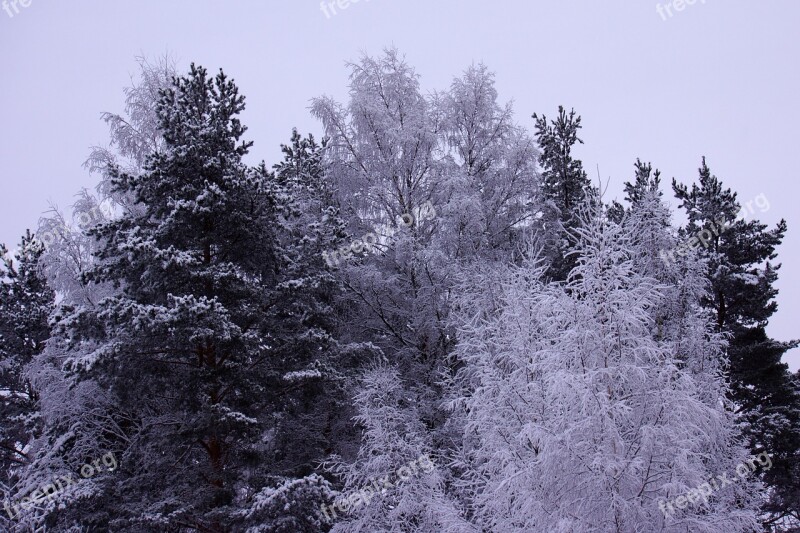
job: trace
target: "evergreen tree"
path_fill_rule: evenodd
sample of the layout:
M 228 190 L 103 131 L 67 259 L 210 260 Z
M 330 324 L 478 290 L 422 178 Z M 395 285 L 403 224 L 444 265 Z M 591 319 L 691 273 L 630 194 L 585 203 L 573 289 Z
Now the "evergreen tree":
M 546 275 L 552 279 L 563 281 L 576 264 L 575 254 L 569 254 L 576 240 L 574 231 L 579 225 L 578 209 L 587 199 L 596 197 L 580 160 L 573 158 L 572 150 L 576 143 L 584 142 L 578 137 L 578 131 L 581 127 L 581 118 L 572 109 L 568 114 L 563 107 L 559 106 L 558 117 L 548 123 L 546 116 L 534 114 L 537 140 L 541 150 L 540 163 L 542 169 L 541 188 L 540 192 L 543 209 L 541 236 L 545 256 L 550 264 Z
M 50 335 L 48 320 L 53 309 L 55 296 L 42 275 L 39 262 L 44 250 L 43 245 L 28 231 L 22 238 L 16 253 L 12 256 L 4 245 L 0 244 L 0 259 L 2 263 L 0 270 L 0 392 L 0 480 L 4 485 L 9 483 L 14 465 L 25 465 L 30 461 L 26 448 L 40 426 L 38 411 L 39 392 L 25 373 L 25 368 L 37 354 L 41 352 Z
M 326 143 L 318 144 L 312 135 L 303 138 L 295 129 L 288 145 L 282 145 L 284 160 L 274 166 L 275 179 L 270 181 L 281 230 L 277 236 L 285 260 L 278 287 L 287 303 L 282 313 L 291 316 L 303 317 L 302 325 L 286 320 L 287 325 L 298 330 L 285 332 L 285 339 L 293 339 L 295 346 L 286 345 L 286 350 L 313 355 L 322 349 L 324 357 L 315 358 L 314 365 L 304 370 L 313 380 L 296 373 L 285 376 L 287 386 L 300 388 L 301 393 L 286 404 L 292 406 L 292 411 L 286 413 L 282 438 L 283 461 L 286 465 L 285 475 L 309 475 L 323 459 L 351 444 L 355 438 L 350 419 L 353 415 L 350 398 L 350 388 L 356 377 L 356 360 L 366 347 L 356 344 L 339 344 L 332 333 L 341 327 L 339 316 L 343 287 L 324 261 L 323 252 L 341 245 L 345 232 L 333 192 L 326 178 L 323 160 Z
M 311 450 L 325 445 L 304 442 L 304 436 L 285 431 L 298 428 L 297 417 L 309 412 L 327 375 L 324 361 L 333 343 L 326 329 L 324 305 L 316 305 L 315 291 L 325 292 L 320 276 L 302 273 L 302 262 L 318 255 L 291 248 L 293 234 L 288 233 L 290 191 L 281 188 L 290 179 L 286 171 L 280 180 L 263 165 L 250 169 L 241 162 L 252 143 L 241 140 L 245 130 L 238 117 L 245 104 L 235 85 L 222 72 L 210 79 L 203 68 L 193 66 L 188 76 L 175 79 L 173 87 L 163 93 L 157 109 L 165 147 L 151 155 L 142 173 L 133 175 L 116 169 L 112 178 L 113 194 L 134 198 L 138 207 L 90 230 L 102 244 L 89 278 L 121 289 L 94 307 L 65 308 L 61 326 L 73 356 L 68 362 L 82 377 L 112 391 L 113 417 L 125 413 L 122 435 L 105 441 L 117 451 L 121 466 L 112 493 L 99 503 L 107 513 L 102 523 L 111 528 L 190 528 L 202 531 L 228 531 L 232 524 L 267 519 L 264 515 L 264 492 L 292 485 L 309 498 L 322 498 L 325 493 L 302 488 L 322 482 L 312 472 Z M 320 502 L 313 500 L 277 517 L 288 531 L 316 531 L 313 516 Z M 78 522 L 85 524 L 90 512 L 75 508 Z M 77 348 L 88 344 L 97 347 L 88 353 Z
M 800 520 L 800 433 L 800 397 L 786 365 L 780 361 L 786 351 L 796 346 L 797 342 L 781 342 L 768 338 L 765 327 L 778 306 L 774 300 L 778 290 L 774 287 L 780 265 L 772 263 L 787 228 L 783 219 L 771 230 L 757 220 L 747 220 L 735 193 L 724 188 L 720 180 L 712 174 L 704 157 L 699 172 L 699 183 L 688 187 L 673 180 L 673 189 L 688 217 L 688 224 L 681 234 L 684 239 L 696 239 L 698 253 L 706 259 L 710 291 L 704 303 L 714 313 L 717 330 L 730 335 L 729 359 L 732 397 L 746 426 L 751 448 L 754 453 L 767 452 L 773 457 L 774 467 L 764 474 L 764 480 L 769 486 L 769 501 L 764 509 L 770 513 L 769 520 L 778 520 L 790 515 Z

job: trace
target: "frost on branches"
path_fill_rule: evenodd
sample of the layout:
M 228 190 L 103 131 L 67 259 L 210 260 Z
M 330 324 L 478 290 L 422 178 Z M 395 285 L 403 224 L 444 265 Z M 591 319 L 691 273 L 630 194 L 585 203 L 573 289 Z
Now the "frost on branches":
M 589 212 L 580 230 L 578 262 L 565 285 L 541 282 L 542 268 L 530 263 L 497 279 L 497 308 L 490 313 L 469 304 L 486 300 L 468 293 L 462 298 L 461 342 L 456 352 L 466 365 L 460 374 L 469 392 L 452 404 L 464 409 L 463 485 L 471 500 L 477 523 L 490 531 L 546 531 L 751 531 L 756 524 L 754 511 L 740 505 L 753 490 L 742 483 L 715 494 L 707 508 L 685 510 L 666 520 L 657 502 L 681 494 L 721 472 L 727 472 L 745 457 L 744 449 L 736 445 L 733 418 L 725 406 L 725 387 L 714 366 L 699 371 L 675 343 L 664 339 L 653 313 L 663 302 L 668 287 L 637 269 L 636 237 L 627 229 Z M 705 330 L 685 331 L 690 343 L 708 353 L 718 352 L 722 345 Z

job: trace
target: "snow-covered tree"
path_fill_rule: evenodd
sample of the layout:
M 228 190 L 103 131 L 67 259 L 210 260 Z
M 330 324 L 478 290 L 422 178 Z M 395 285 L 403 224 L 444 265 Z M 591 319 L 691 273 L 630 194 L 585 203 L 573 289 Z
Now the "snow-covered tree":
M 713 372 L 701 382 L 708 390 L 684 364 L 674 344 L 653 337 L 657 326 L 652 311 L 664 297 L 658 280 L 638 272 L 632 258 L 635 246 L 625 229 L 596 216 L 585 217 L 580 227 L 579 257 L 566 285 L 542 282 L 544 265 L 528 264 L 501 276 L 491 298 L 476 295 L 488 281 L 483 278 L 477 288 L 466 290 L 460 305 L 461 324 L 457 354 L 466 364 L 460 376 L 466 393 L 451 403 L 455 409 L 463 409 L 466 422 L 459 467 L 465 471 L 460 482 L 472 501 L 475 521 L 487 531 L 751 531 L 756 522 L 748 484 L 744 483 L 713 493 L 707 505 L 690 506 L 667 517 L 658 504 L 700 486 L 714 475 L 731 472 L 746 457 L 737 440 L 731 413 L 725 409 L 725 383 Z M 695 343 L 705 343 L 704 350 L 720 353 L 722 347 L 706 322 Z M 494 302 L 494 309 L 485 309 L 486 302 Z
M 493 75 L 483 66 L 472 66 L 444 92 L 426 98 L 421 92 L 417 75 L 396 50 L 390 49 L 380 58 L 365 57 L 351 66 L 350 100 L 346 107 L 326 97 L 315 99 L 311 111 L 321 120 L 330 141 L 326 159 L 348 229 L 353 239 L 372 232 L 378 240 L 368 253 L 360 253 L 340 266 L 339 275 L 349 290 L 353 339 L 373 341 L 422 397 L 419 412 L 432 427 L 441 423 L 436 382 L 456 339 L 448 325 L 449 300 L 454 275 L 463 264 L 480 258 L 495 261 L 514 260 L 536 213 L 535 196 L 538 184 L 535 143 L 512 120 L 511 107 L 498 104 Z M 419 216 L 429 205 L 428 216 Z
M 271 465 L 252 465 L 263 478 L 260 490 L 241 502 L 244 508 L 234 526 L 255 532 L 318 533 L 330 525 L 321 510 L 322 504 L 331 500 L 335 494 L 332 483 L 321 474 L 330 474 L 319 466 L 332 454 L 353 455 L 358 447 L 358 435 L 352 424 L 353 408 L 350 393 L 361 361 L 371 357 L 373 350 L 369 345 L 339 343 L 331 334 L 339 328 L 340 302 L 342 287 L 324 261 L 322 252 L 340 245 L 344 229 L 323 166 L 324 143 L 319 146 L 311 135 L 304 139 L 294 130 L 289 144 L 283 146 L 284 161 L 275 166 L 275 179 L 269 182 L 281 229 L 277 236 L 286 260 L 280 285 L 281 315 L 302 317 L 302 322 L 284 321 L 288 329 L 282 334 L 286 340 L 283 350 L 288 353 L 306 354 L 312 362 L 303 368 L 285 373 L 282 377 L 283 406 L 280 411 L 279 430 L 270 435 Z
M 77 199 L 69 213 L 54 207 L 40 219 L 37 233 L 46 250 L 41 264 L 49 283 L 59 294 L 61 302 L 67 304 L 97 302 L 109 294 L 108 287 L 86 283 L 85 274 L 93 267 L 93 258 L 98 249 L 97 241 L 85 233 L 91 228 L 122 212 L 140 208 L 132 197 L 124 195 L 112 187 L 112 177 L 118 168 L 132 175 L 142 174 L 148 156 L 164 146 L 156 110 L 161 92 L 169 87 L 176 73 L 174 61 L 166 56 L 153 61 L 141 57 L 137 58 L 138 74 L 125 89 L 125 113 L 103 112 L 101 118 L 109 126 L 109 142 L 104 146 L 93 146 L 83 167 L 100 178 L 95 194 L 84 188 L 77 195 Z
M 152 153 L 165 147 L 157 111 L 162 91 L 169 89 L 177 73 L 175 61 L 168 55 L 153 60 L 143 57 L 137 57 L 137 63 L 139 68 L 138 77 L 131 80 L 131 85 L 125 88 L 125 113 L 102 112 L 101 118 L 109 126 L 109 142 L 104 146 L 99 145 L 93 146 L 83 166 L 91 172 L 100 174 L 101 180 L 97 188 L 101 198 L 108 198 L 118 207 L 125 209 L 134 209 L 136 205 L 135 198 L 123 196 L 120 191 L 113 186 L 113 178 L 117 168 L 131 175 L 137 175 L 144 172 L 148 158 Z
M 0 348 L 0 482 L 4 484 L 9 482 L 14 465 L 23 465 L 29 462 L 28 445 L 40 425 L 38 410 L 39 391 L 25 374 L 25 368 L 37 354 L 41 352 L 50 336 L 49 316 L 53 309 L 55 296 L 42 274 L 39 263 L 43 252 L 43 245 L 29 231 L 23 236 L 16 253 L 11 255 L 5 246 L 0 243 Z
M 302 276 L 302 261 L 314 257 L 322 270 L 322 260 L 311 251 L 292 249 L 284 220 L 289 217 L 288 194 L 265 165 L 250 169 L 240 161 L 252 144 L 241 139 L 245 129 L 237 117 L 245 103 L 236 86 L 222 73 L 211 79 L 203 68 L 193 66 L 188 76 L 175 79 L 173 87 L 162 94 L 157 110 L 165 146 L 152 154 L 140 175 L 113 169 L 111 194 L 135 199 L 136 207 L 89 230 L 101 245 L 87 279 L 119 288 L 97 304 L 64 308 L 58 324 L 59 338 L 53 341 L 65 351 L 66 364 L 84 387 L 98 386 L 108 391 L 96 407 L 106 418 L 105 428 L 92 434 L 96 442 L 116 451 L 121 463 L 113 489 L 102 496 L 106 527 L 185 528 L 220 531 L 243 518 L 239 511 L 263 486 L 311 473 L 313 459 L 303 455 L 304 436 L 286 434 L 283 430 L 319 398 L 320 382 L 327 380 L 325 358 L 332 342 L 326 331 L 324 305 L 310 309 L 314 291 L 325 291 L 320 276 Z M 73 519 L 85 525 L 99 519 L 91 513 L 100 504 L 97 499 L 71 507 Z M 65 437 L 59 448 L 68 455 L 83 434 Z M 51 440 L 60 432 L 54 420 Z
M 44 248 L 38 265 L 48 284 L 58 294 L 55 316 L 56 334 L 25 369 L 25 376 L 39 392 L 40 415 L 46 432 L 30 444 L 31 465 L 18 471 L 18 479 L 13 491 L 18 496 L 48 484 L 56 477 L 73 475 L 85 461 L 96 459 L 97 454 L 125 435 L 125 426 L 131 423 L 131 414 L 114 408 L 111 396 L 95 382 L 87 380 L 80 381 L 63 366 L 64 361 L 90 353 L 97 347 L 96 343 L 88 342 L 70 346 L 65 341 L 64 330 L 70 323 L 63 318 L 72 316 L 79 308 L 93 312 L 102 300 L 120 291 L 111 284 L 91 282 L 86 278 L 94 266 L 102 244 L 88 233 L 90 229 L 108 220 L 119 212 L 136 208 L 132 198 L 115 194 L 111 189 L 111 174 L 116 165 L 136 174 L 142 173 L 147 153 L 163 144 L 159 138 L 156 108 L 160 90 L 168 87 L 175 70 L 168 58 L 153 63 L 139 58 L 139 76 L 126 91 L 126 116 L 108 113 L 102 114 L 110 129 L 110 141 L 107 147 L 94 147 L 84 167 L 101 177 L 96 194 L 82 188 L 69 212 L 54 207 L 39 220 L 36 240 Z M 82 497 L 86 517 L 91 514 L 88 501 L 103 515 L 106 502 L 102 496 L 113 492 L 109 481 L 102 476 L 63 491 L 46 505 L 39 505 L 27 510 L 12 523 L 21 528 L 34 528 L 47 524 L 54 525 L 52 519 L 56 507 Z M 60 513 L 65 523 L 70 523 L 69 513 Z
M 581 128 L 581 117 L 571 109 L 569 113 L 560 105 L 557 118 L 548 122 L 547 117 L 534 114 L 537 141 L 541 150 L 540 161 L 542 169 L 541 198 L 542 210 L 538 238 L 539 244 L 548 262 L 547 277 L 557 280 L 565 280 L 574 266 L 577 256 L 572 251 L 575 239 L 573 233 L 580 223 L 579 210 L 586 200 L 594 200 L 597 195 L 593 189 L 580 161 L 573 156 L 572 150 L 576 144 L 584 142 L 578 137 L 578 132 Z
M 513 121 L 513 112 L 510 104 L 500 106 L 493 74 L 482 64 L 472 66 L 452 82 L 450 90 L 437 95 L 435 102 L 445 152 L 449 157 L 442 195 L 437 208 L 440 220 L 440 230 L 437 234 L 437 245 L 446 251 L 448 257 L 458 261 L 474 260 L 479 257 L 487 260 L 504 261 L 517 259 L 532 228 L 537 213 L 542 207 L 536 203 L 539 183 L 536 165 L 539 154 L 531 137 Z
M 705 339 L 707 323 L 712 318 L 700 303 L 706 296 L 709 285 L 705 275 L 708 265 L 695 253 L 689 252 L 671 260 L 665 260 L 680 242 L 671 221 L 671 213 L 663 202 L 660 187 L 660 173 L 650 165 L 637 160 L 634 183 L 625 183 L 626 200 L 630 204 L 621 222 L 631 240 L 631 259 L 636 271 L 652 278 L 661 284 L 661 300 L 650 310 L 656 327 L 653 332 L 654 339 L 673 344 L 674 354 L 696 373 L 696 378 L 715 377 L 727 367 L 727 362 L 720 359 L 718 350 L 709 350 Z M 714 393 L 715 388 L 713 384 L 708 390 Z
M 455 503 L 446 493 L 447 464 L 437 464 L 435 451 L 429 447 L 427 435 L 413 404 L 409 400 L 402 378 L 396 370 L 382 366 L 371 369 L 365 373 L 362 387 L 356 397 L 356 404 L 360 411 L 356 419 L 364 431 L 364 440 L 355 462 L 346 463 L 334 457 L 333 467 L 345 480 L 344 488 L 331 505 L 325 508 L 326 517 L 335 524 L 331 533 L 366 533 L 376 531 L 391 533 L 464 533 L 478 531 L 462 517 Z
M 781 361 L 783 353 L 797 346 L 798 341 L 782 342 L 770 338 L 766 332 L 769 319 L 777 309 L 775 284 L 781 264 L 773 264 L 787 228 L 783 219 L 772 230 L 758 220 L 747 220 L 748 208 L 740 204 L 736 194 L 729 189 L 712 173 L 703 157 L 697 183 L 687 186 L 673 180 L 672 188 L 689 220 L 681 235 L 685 241 L 698 241 L 697 252 L 708 263 L 704 273 L 711 288 L 703 303 L 714 314 L 717 330 L 730 335 L 729 353 L 732 398 L 745 425 L 753 453 L 769 452 L 773 456 L 774 467 L 764 473 L 763 478 L 769 487 L 769 500 L 764 508 L 769 514 L 767 521 L 789 520 L 800 528 L 800 401 L 800 396 L 786 364 Z M 755 200 L 761 210 L 770 207 L 767 198 L 762 195 Z
M 326 163 L 348 231 L 354 240 L 371 232 L 377 237 L 370 251 L 363 250 L 341 264 L 337 274 L 347 288 L 344 319 L 350 324 L 345 336 L 353 341 L 374 343 L 400 371 L 420 405 L 418 413 L 433 427 L 440 414 L 436 406 L 435 380 L 445 354 L 452 349 L 453 337 L 448 334 L 446 321 L 448 288 L 446 256 L 431 242 L 439 227 L 438 205 L 444 167 L 436 152 L 438 145 L 436 116 L 431 105 L 421 93 L 417 75 L 393 48 L 379 58 L 366 57 L 351 66 L 350 103 L 345 107 L 326 97 L 314 100 L 311 111 L 322 121 L 328 141 Z

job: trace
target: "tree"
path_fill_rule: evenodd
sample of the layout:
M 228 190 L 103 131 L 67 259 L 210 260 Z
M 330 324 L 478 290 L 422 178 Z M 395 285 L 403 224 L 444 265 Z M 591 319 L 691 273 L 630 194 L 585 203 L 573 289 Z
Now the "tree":
M 712 289 L 709 295 L 708 305 L 716 311 L 716 319 L 718 330 L 745 328 L 765 323 L 778 307 L 773 300 L 778 291 L 773 287 L 780 266 L 770 263 L 776 257 L 775 249 L 781 243 L 786 230 L 786 223 L 782 219 L 774 229 L 766 231 L 767 226 L 755 220 L 746 221 L 735 194 L 729 189 L 723 189 L 723 184 L 710 172 L 704 157 L 699 172 L 699 185 L 693 184 L 691 189 L 673 180 L 673 189 L 689 219 L 684 234 L 688 238 L 695 236 L 708 238 L 699 239 L 703 253 L 708 259 Z
M 800 520 L 800 479 L 797 467 L 800 451 L 800 398 L 786 366 L 780 359 L 786 351 L 796 346 L 797 342 L 781 342 L 770 339 L 765 331 L 769 318 L 777 309 L 775 283 L 780 266 L 772 263 L 777 255 L 775 250 L 782 241 L 787 227 L 783 219 L 771 230 L 757 220 L 746 221 L 735 193 L 724 188 L 720 180 L 712 174 L 704 157 L 699 172 L 699 183 L 688 187 L 673 180 L 673 189 L 689 219 L 681 235 L 686 239 L 693 237 L 699 242 L 698 253 L 708 261 L 706 275 L 711 288 L 703 303 L 714 313 L 717 330 L 731 335 L 729 353 L 732 397 L 744 422 L 752 451 L 758 453 L 765 450 L 773 456 L 774 468 L 764 474 L 764 481 L 769 485 L 768 522 L 788 516 Z
M 536 166 L 539 156 L 532 138 L 514 122 L 511 104 L 500 106 L 493 73 L 484 65 L 471 65 L 462 75 L 453 80 L 449 91 L 437 96 L 434 102 L 442 138 L 441 142 L 452 162 L 448 161 L 443 183 L 443 193 L 437 206 L 440 222 L 436 238 L 438 247 L 445 250 L 448 256 L 462 264 L 479 259 L 499 262 L 518 261 L 529 239 L 538 209 L 539 179 Z
M 338 456 L 331 459 L 333 469 L 339 473 L 345 482 L 343 491 L 325 511 L 330 522 L 335 523 L 331 533 L 350 533 L 380 531 L 395 533 L 459 533 L 476 531 L 462 516 L 456 504 L 447 493 L 446 482 L 448 477 L 446 466 L 432 458 L 438 456 L 427 443 L 429 439 L 413 404 L 409 404 L 407 388 L 396 370 L 381 365 L 365 372 L 362 385 L 354 400 L 359 410 L 356 420 L 364 430 L 364 439 L 354 462 L 344 462 Z
M 418 77 L 396 50 L 388 50 L 382 58 L 365 57 L 357 64 L 351 65 L 350 102 L 346 108 L 327 98 L 314 99 L 312 111 L 322 122 L 329 141 L 326 162 L 349 233 L 354 241 L 360 236 L 372 233 L 377 239 L 368 251 L 358 244 L 360 251 L 340 266 L 336 273 L 347 289 L 346 321 L 351 324 L 345 338 L 354 342 L 372 342 L 389 362 L 397 367 L 411 389 L 407 394 L 417 398 L 420 406 L 417 412 L 428 428 L 441 424 L 442 413 L 436 404 L 437 374 L 454 341 L 447 328 L 448 262 L 443 250 L 434 245 L 433 240 L 439 229 L 438 205 L 443 183 L 444 162 L 437 158 L 436 115 L 420 91 Z M 426 205 L 430 211 L 421 216 Z
M 85 276 L 93 266 L 94 255 L 98 252 L 98 242 L 86 233 L 90 228 L 118 214 L 141 208 L 132 197 L 121 195 L 113 189 L 112 180 L 115 170 L 122 169 L 130 175 L 143 174 L 147 158 L 155 151 L 164 148 L 156 110 L 162 90 L 169 88 L 176 73 L 174 62 L 167 56 L 154 61 L 141 57 L 136 58 L 139 68 L 138 76 L 125 90 L 125 114 L 103 112 L 101 118 L 109 126 L 109 141 L 107 146 L 93 146 L 83 167 L 100 177 L 95 194 L 83 188 L 69 214 L 55 207 L 39 220 L 38 234 L 46 248 L 41 261 L 43 271 L 50 285 L 59 293 L 61 302 L 71 304 L 92 305 L 114 291 L 107 285 L 89 283 Z
M 576 143 L 583 143 L 578 136 L 578 131 L 581 127 L 581 117 L 576 115 L 573 109 L 568 114 L 563 107 L 559 106 L 558 117 L 548 123 L 546 116 L 533 115 L 536 129 L 536 138 L 541 149 L 540 164 L 542 168 L 541 200 L 544 205 L 541 222 L 542 226 L 540 230 L 544 254 L 550 264 L 547 274 L 550 278 L 563 281 L 575 265 L 576 256 L 569 253 L 575 240 L 574 231 L 579 225 L 578 210 L 585 200 L 594 197 L 595 193 L 580 161 L 573 157 L 572 150 Z
M 705 506 L 667 512 L 666 501 L 703 484 L 713 475 L 734 470 L 734 466 L 745 458 L 744 449 L 737 445 L 732 414 L 723 407 L 725 385 L 715 365 L 707 366 L 702 382 L 695 371 L 688 369 L 674 343 L 658 339 L 653 311 L 665 296 L 657 280 L 638 271 L 633 236 L 626 229 L 594 215 L 580 223 L 579 262 L 568 278 L 568 285 L 542 282 L 544 265 L 529 264 L 479 278 L 469 285 L 460 301 L 461 329 L 457 354 L 466 364 L 459 378 L 466 393 L 452 403 L 466 419 L 460 467 L 466 473 L 459 480 L 472 502 L 475 521 L 487 531 L 751 531 L 756 524 L 754 506 L 747 483 L 716 492 Z M 693 344 L 712 362 L 723 346 L 707 319 L 694 333 Z
M 26 465 L 30 459 L 27 449 L 29 443 L 40 428 L 41 422 L 38 415 L 39 392 L 25 373 L 26 367 L 36 355 L 40 353 L 50 336 L 49 318 L 54 306 L 55 295 L 42 275 L 39 262 L 43 252 L 43 247 L 28 230 L 14 255 L 9 254 L 5 245 L 0 244 L 0 258 L 2 265 L 0 272 L 0 392 L 0 421 L 0 483 L 9 484 L 15 465 Z
M 373 233 L 377 241 L 367 253 L 357 253 L 337 271 L 348 289 L 350 322 L 356 325 L 348 332 L 357 340 L 374 342 L 397 368 L 420 399 L 419 412 L 428 428 L 441 426 L 444 416 L 437 404 L 439 372 L 447 371 L 447 358 L 456 340 L 448 324 L 449 300 L 454 277 L 461 266 L 480 259 L 501 262 L 518 258 L 532 228 L 537 209 L 535 195 L 538 185 L 535 144 L 512 120 L 511 107 L 498 104 L 493 75 L 483 65 L 473 66 L 452 82 L 450 90 L 427 98 L 421 93 L 418 76 L 395 49 L 390 49 L 380 58 L 365 57 L 351 66 L 350 101 L 344 106 L 326 97 L 315 99 L 311 110 L 322 122 L 330 142 L 326 159 L 348 229 L 353 237 Z
M 345 326 L 338 318 L 344 311 L 341 307 L 343 286 L 323 260 L 323 252 L 341 245 L 345 229 L 322 161 L 327 143 L 317 144 L 313 136 L 303 138 L 294 130 L 289 145 L 283 145 L 284 160 L 275 166 L 275 179 L 269 182 L 278 213 L 281 231 L 277 234 L 285 258 L 280 301 L 291 302 L 282 307 L 281 315 L 303 317 L 302 323 L 286 320 L 285 338 L 294 340 L 285 346 L 287 353 L 306 353 L 313 363 L 305 369 L 284 373 L 281 386 L 284 397 L 279 428 L 271 437 L 274 441 L 271 465 L 253 464 L 263 478 L 262 488 L 243 504 L 242 519 L 232 524 L 236 527 L 248 527 L 247 531 L 316 533 L 327 529 L 330 524 L 321 509 L 322 505 L 334 499 L 337 494 L 327 472 L 319 466 L 332 455 L 352 456 L 358 447 L 359 435 L 351 421 L 355 414 L 350 397 L 362 361 L 373 355 L 369 345 L 339 342 L 338 337 Z
M 95 306 L 64 307 L 59 325 L 69 364 L 84 384 L 95 383 L 111 392 L 103 407 L 111 421 L 93 434 L 96 443 L 116 450 L 121 465 L 111 493 L 73 510 L 72 518 L 78 523 L 120 527 L 192 528 L 202 531 L 222 531 L 249 518 L 240 511 L 248 508 L 260 490 L 287 484 L 287 478 L 304 477 L 311 469 L 299 437 L 282 433 L 316 397 L 326 369 L 325 357 L 333 343 L 325 328 L 324 305 L 307 312 L 321 286 L 305 289 L 303 282 L 325 282 L 312 274 L 303 279 L 302 262 L 314 254 L 289 247 L 294 244 L 285 219 L 294 215 L 281 183 L 289 180 L 288 170 L 280 180 L 263 165 L 250 169 L 241 162 L 252 143 L 242 140 L 245 129 L 237 117 L 244 107 L 244 97 L 222 72 L 212 79 L 203 68 L 192 65 L 189 75 L 175 79 L 173 87 L 163 93 L 157 109 L 164 146 L 150 155 L 143 173 L 131 175 L 118 168 L 112 171 L 112 194 L 134 199 L 137 206 L 89 231 L 101 244 L 88 279 L 119 288 Z M 67 454 L 74 443 L 63 443 Z
M 498 264 L 519 259 L 535 222 L 538 181 L 536 162 L 538 154 L 531 138 L 513 122 L 511 107 L 499 105 L 493 75 L 482 65 L 472 66 L 453 81 L 449 90 L 427 98 L 421 94 L 417 75 L 393 49 L 378 58 L 365 57 L 351 66 L 350 101 L 345 107 L 325 97 L 313 101 L 312 112 L 322 121 L 330 143 L 326 158 L 350 235 L 376 234 L 376 244 L 366 253 L 356 253 L 336 270 L 346 287 L 347 338 L 375 343 L 381 354 L 377 369 L 363 364 L 366 374 L 355 392 L 358 426 L 365 434 L 355 457 L 337 457 L 331 461 L 344 484 L 344 491 L 360 490 L 374 476 L 382 477 L 429 451 L 449 449 L 455 429 L 448 427 L 440 401 L 443 395 L 441 377 L 452 372 L 450 355 L 457 340 L 448 319 L 453 284 L 461 269 L 479 260 Z M 335 523 L 335 531 L 465 531 L 468 526 L 449 491 L 451 475 L 443 463 L 433 475 L 413 479 Z
M 119 191 L 113 185 L 113 178 L 118 168 L 129 174 L 138 175 L 145 171 L 147 161 L 151 154 L 165 146 L 157 110 L 162 91 L 170 88 L 174 78 L 177 74 L 175 62 L 168 54 L 153 61 L 143 57 L 136 57 L 139 68 L 139 76 L 125 90 L 125 114 L 103 112 L 100 117 L 109 126 L 109 141 L 107 146 L 93 146 L 87 159 L 84 163 L 85 168 L 100 175 L 101 179 L 97 189 L 102 199 L 109 200 L 116 206 L 124 210 L 136 209 L 136 199 L 119 195 Z
M 62 366 L 64 361 L 92 353 L 98 347 L 96 342 L 84 342 L 71 346 L 65 341 L 65 331 L 75 309 L 84 309 L 94 313 L 102 299 L 120 292 L 109 283 L 92 283 L 87 278 L 102 245 L 87 231 L 120 212 L 136 208 L 133 198 L 116 195 L 111 189 L 112 168 L 120 166 L 135 174 L 141 173 L 149 151 L 161 146 L 156 109 L 160 89 L 167 88 L 175 69 L 167 57 L 153 64 L 140 57 L 140 77 L 126 89 L 126 116 L 104 113 L 103 118 L 110 124 L 111 142 L 107 148 L 94 147 L 85 165 L 91 172 L 100 172 L 101 178 L 96 195 L 83 188 L 69 214 L 54 206 L 40 219 L 36 239 L 45 248 L 38 262 L 39 269 L 49 285 L 59 296 L 54 316 L 55 333 L 26 367 L 23 374 L 38 392 L 43 433 L 31 441 L 29 447 L 30 465 L 18 470 L 15 484 L 9 492 L 18 497 L 47 485 L 60 476 L 74 476 L 84 463 L 95 459 L 111 445 L 109 435 L 125 438 L 125 425 L 130 423 L 129 413 L 116 408 L 108 392 L 92 380 L 80 379 Z M 13 522 L 19 528 L 56 527 L 56 516 L 69 523 L 76 514 L 58 510 L 79 498 L 83 499 L 84 520 L 93 513 L 101 520 L 107 520 L 104 496 L 115 492 L 109 480 L 102 476 L 66 488 L 45 503 L 23 511 Z

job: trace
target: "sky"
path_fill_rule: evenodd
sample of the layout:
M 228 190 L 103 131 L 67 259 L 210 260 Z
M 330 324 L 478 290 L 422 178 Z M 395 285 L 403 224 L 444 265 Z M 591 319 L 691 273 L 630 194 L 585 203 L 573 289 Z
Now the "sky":
M 800 337 L 794 318 L 800 314 L 800 218 L 797 214 L 798 172 L 787 156 L 796 153 L 796 126 L 800 121 L 800 31 L 800 2 L 789 0 L 758 2 L 750 0 L 575 1 L 507 0 L 338 0 L 321 3 L 317 0 L 218 1 L 90 0 L 0 0 L 0 241 L 11 245 L 53 205 L 68 209 L 81 187 L 93 188 L 98 180 L 82 167 L 92 145 L 105 144 L 109 136 L 100 112 L 123 112 L 124 89 L 137 73 L 136 57 L 173 56 L 184 71 L 192 61 L 214 71 L 223 68 L 248 99 L 242 118 L 254 143 L 252 161 L 278 162 L 280 144 L 288 141 L 293 127 L 320 136 L 322 127 L 308 112 L 310 98 L 327 94 L 343 102 L 347 95 L 348 63 L 395 45 L 418 72 L 424 91 L 443 90 L 472 63 L 484 63 L 495 73 L 501 101 L 513 101 L 517 122 L 533 132 L 532 112 L 554 116 L 559 105 L 574 109 L 583 117 L 582 144 L 575 152 L 590 175 L 607 185 L 605 199 L 621 199 L 623 183 L 632 179 L 635 158 L 650 162 L 662 172 L 662 187 L 675 208 L 669 184 L 673 177 L 686 184 L 695 180 L 703 155 L 714 173 L 746 203 L 754 200 L 752 216 L 772 225 L 785 218 L 790 228 L 778 254 L 782 264 L 777 311 L 767 331 L 781 341 Z M 785 357 L 793 371 L 800 368 L 800 348 Z

